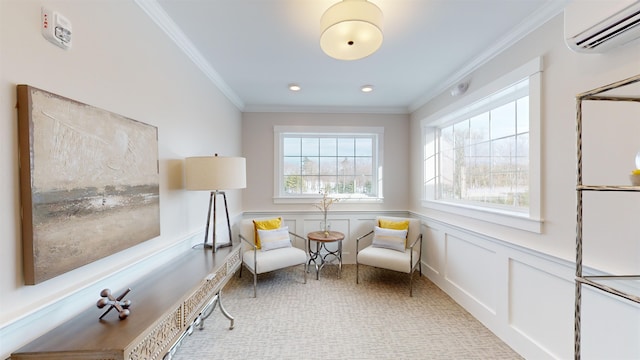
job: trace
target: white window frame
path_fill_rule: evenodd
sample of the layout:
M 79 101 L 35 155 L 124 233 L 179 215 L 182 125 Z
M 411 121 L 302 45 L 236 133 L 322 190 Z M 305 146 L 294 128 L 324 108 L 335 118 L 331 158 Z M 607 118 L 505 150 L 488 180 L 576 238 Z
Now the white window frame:
M 383 201 L 382 182 L 384 139 L 384 127 L 362 127 L 356 126 L 352 127 L 318 126 L 283 126 L 275 125 L 274 130 L 274 203 L 308 203 L 316 201 L 320 196 L 319 194 L 287 194 L 283 192 L 284 187 L 282 182 L 283 178 L 282 174 L 284 169 L 283 160 L 283 150 L 282 148 L 284 136 L 294 134 L 302 134 L 316 136 L 372 136 L 374 140 L 373 159 L 372 158 L 374 172 L 372 181 L 372 185 L 375 195 L 370 197 L 352 196 L 341 194 L 334 194 L 332 196 L 341 198 L 341 202 L 353 203 L 369 203 L 374 202 L 379 203 Z
M 472 93 L 468 94 L 458 101 L 429 116 L 421 121 L 423 147 L 424 151 L 422 164 L 423 168 L 422 204 L 424 208 L 452 213 L 476 219 L 508 226 L 519 229 L 538 233 L 542 233 L 541 204 L 541 182 L 540 178 L 541 162 L 540 152 L 541 144 L 541 74 L 543 67 L 542 58 L 538 57 Z M 437 198 L 437 186 L 436 175 L 438 170 L 436 162 L 438 129 L 451 121 L 475 110 L 483 104 L 491 100 L 491 96 L 525 79 L 529 81 L 529 211 L 520 211 L 490 206 L 484 206 L 480 203 L 473 204 L 441 200 Z

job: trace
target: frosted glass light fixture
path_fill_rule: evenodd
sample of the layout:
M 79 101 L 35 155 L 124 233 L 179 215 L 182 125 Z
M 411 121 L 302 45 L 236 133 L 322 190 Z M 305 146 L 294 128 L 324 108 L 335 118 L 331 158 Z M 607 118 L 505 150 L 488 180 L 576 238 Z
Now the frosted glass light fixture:
M 320 26 L 321 35 L 320 42 L 321 48 L 327 55 L 340 60 L 355 60 L 363 58 L 372 54 L 379 49 L 383 41 L 382 24 L 383 16 L 382 12 L 376 5 L 365 0 L 344 0 L 330 7 L 321 17 Z

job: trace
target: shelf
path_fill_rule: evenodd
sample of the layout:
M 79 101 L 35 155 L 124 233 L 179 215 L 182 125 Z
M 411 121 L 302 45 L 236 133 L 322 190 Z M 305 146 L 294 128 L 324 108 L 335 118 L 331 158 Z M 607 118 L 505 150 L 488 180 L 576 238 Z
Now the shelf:
M 621 276 L 592 276 L 576 277 L 576 281 L 599 289 L 604 291 L 624 298 L 633 302 L 640 303 L 640 275 L 625 275 Z
M 582 191 L 615 191 L 636 192 L 636 191 L 640 192 L 640 186 L 622 185 L 618 186 L 604 185 L 578 185 L 575 190 Z
M 583 192 L 587 191 L 622 192 L 640 192 L 640 186 L 624 185 L 583 185 L 583 154 L 582 150 L 583 128 L 583 101 L 595 100 L 602 101 L 640 103 L 640 74 L 629 78 L 576 95 L 576 106 L 577 169 L 577 183 L 576 190 L 578 195 L 577 199 L 576 256 L 575 296 L 574 321 L 574 360 L 581 360 L 581 313 L 582 289 L 583 285 L 588 285 L 596 289 L 636 303 L 640 303 L 640 275 L 629 275 L 585 276 L 582 271 L 583 261 Z

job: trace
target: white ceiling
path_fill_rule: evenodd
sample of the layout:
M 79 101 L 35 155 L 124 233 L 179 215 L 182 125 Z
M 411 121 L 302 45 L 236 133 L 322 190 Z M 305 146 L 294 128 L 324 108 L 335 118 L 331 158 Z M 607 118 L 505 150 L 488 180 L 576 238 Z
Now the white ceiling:
M 324 11 L 339 0 L 135 0 L 194 61 L 241 111 L 329 111 L 395 113 L 408 113 L 467 77 L 472 70 L 561 11 L 567 0 L 369 0 L 381 8 L 384 15 L 384 42 L 377 52 L 364 59 L 352 61 L 335 60 L 322 52 L 319 45 L 319 20 Z M 361 93 L 360 86 L 371 83 L 376 89 L 371 93 Z M 295 93 L 288 90 L 288 83 L 298 83 L 303 89 Z

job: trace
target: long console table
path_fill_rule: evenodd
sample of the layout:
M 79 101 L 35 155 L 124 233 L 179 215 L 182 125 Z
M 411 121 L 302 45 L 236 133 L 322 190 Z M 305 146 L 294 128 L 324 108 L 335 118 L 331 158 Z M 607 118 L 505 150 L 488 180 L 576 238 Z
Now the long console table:
M 132 301 L 129 318 L 119 320 L 117 311 L 112 311 L 101 320 L 97 319 L 106 309 L 98 309 L 95 304 L 75 317 L 11 354 L 11 360 L 32 359 L 154 360 L 170 358 L 177 343 L 211 312 L 219 298 L 221 289 L 240 266 L 241 262 L 239 244 L 231 247 L 220 248 L 214 253 L 209 249 L 192 249 L 172 260 L 136 282 L 128 286 L 132 291 L 125 297 Z M 222 307 L 223 314 L 231 320 L 231 329 L 234 321 Z M 123 291 L 113 291 L 116 296 Z

